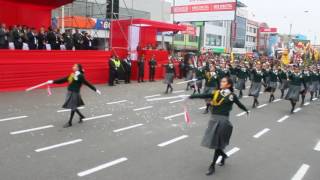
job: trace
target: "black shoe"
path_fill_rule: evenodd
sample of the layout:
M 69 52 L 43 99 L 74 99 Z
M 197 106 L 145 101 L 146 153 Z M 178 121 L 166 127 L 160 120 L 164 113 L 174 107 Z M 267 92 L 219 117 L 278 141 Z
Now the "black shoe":
M 208 176 L 210 176 L 214 174 L 215 172 L 215 165 L 214 164 L 210 165 L 210 166 L 206 174 Z
M 224 166 L 225 164 L 225 160 L 229 157 L 227 156 L 223 157 L 222 158 L 222 159 L 220 163 L 219 162 L 219 166 Z
M 85 119 L 85 117 L 80 117 L 79 123 L 82 124 L 83 123 L 83 119 Z
M 202 113 L 204 114 L 208 114 L 209 112 L 209 110 L 207 109 Z
M 66 123 L 63 127 L 64 128 L 68 128 L 72 126 L 72 123 L 68 123 L 70 122 Z

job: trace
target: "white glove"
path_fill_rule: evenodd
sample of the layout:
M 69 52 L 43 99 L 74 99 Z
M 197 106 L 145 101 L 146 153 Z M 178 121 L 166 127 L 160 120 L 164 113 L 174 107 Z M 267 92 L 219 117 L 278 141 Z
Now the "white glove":
M 102 94 L 100 90 L 96 90 L 96 93 L 100 95 Z
M 49 80 L 48 79 L 47 84 L 53 84 L 53 80 Z

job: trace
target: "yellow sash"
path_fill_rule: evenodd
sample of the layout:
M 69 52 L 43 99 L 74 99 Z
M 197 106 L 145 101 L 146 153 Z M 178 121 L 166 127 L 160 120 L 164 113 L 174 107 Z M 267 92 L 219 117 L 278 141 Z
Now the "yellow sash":
M 213 92 L 213 98 L 211 102 L 211 105 L 214 106 L 219 106 L 223 103 L 224 99 L 224 96 L 219 102 L 218 100 L 219 94 L 220 96 L 220 91 L 218 90 L 214 91 Z

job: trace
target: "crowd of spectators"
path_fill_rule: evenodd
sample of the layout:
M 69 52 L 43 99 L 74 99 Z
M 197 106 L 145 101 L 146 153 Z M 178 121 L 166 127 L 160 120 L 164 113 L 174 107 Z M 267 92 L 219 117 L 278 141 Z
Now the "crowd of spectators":
M 22 25 L 18 25 L 7 27 L 5 23 L 0 23 L 0 49 L 12 49 L 35 50 L 89 50 L 94 49 L 94 40 L 91 35 L 84 31 L 81 32 L 77 29 L 66 29 L 65 32 L 61 32 L 60 29 L 50 27 L 47 29 L 43 27 L 38 30 L 37 29 Z

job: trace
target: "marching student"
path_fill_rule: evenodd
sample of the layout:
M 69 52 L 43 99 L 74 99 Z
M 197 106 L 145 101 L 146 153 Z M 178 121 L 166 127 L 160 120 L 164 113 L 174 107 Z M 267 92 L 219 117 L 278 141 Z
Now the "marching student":
M 198 66 L 199 67 L 195 68 L 195 72 L 194 74 L 196 81 L 195 81 L 193 86 L 192 84 L 192 87 L 194 90 L 193 94 L 195 94 L 197 91 L 200 95 L 203 83 L 204 76 L 205 72 L 204 67 L 202 67 L 200 62 L 198 62 Z
M 210 66 L 210 71 L 205 73 L 205 83 L 204 94 L 208 94 L 219 88 L 219 79 L 218 74 L 216 70 L 216 68 L 214 64 L 213 64 L 211 65 Z M 209 113 L 210 103 L 211 99 L 209 98 L 207 99 L 206 100 L 206 108 L 204 112 L 204 114 L 205 114 Z
M 246 112 L 249 113 L 247 109 L 239 100 L 233 91 L 233 81 L 228 77 L 226 77 L 221 80 L 220 85 L 220 89 L 207 94 L 193 95 L 190 96 L 191 99 L 196 98 L 212 98 L 211 105 L 212 106 L 211 111 L 212 115 L 202 141 L 202 146 L 215 150 L 213 160 L 210 166 L 206 175 L 211 176 L 215 171 L 215 165 L 217 160 L 219 156 L 223 156 L 222 157 L 221 163 L 218 165 L 222 166 L 225 164 L 225 160 L 229 157 L 225 154 L 224 150 L 229 143 L 232 134 L 233 126 L 229 120 L 231 111 L 234 103 L 241 109 Z
M 287 73 L 288 73 L 286 68 L 285 66 L 282 70 L 279 66 L 278 71 L 278 78 L 280 83 L 279 88 L 281 92 L 281 99 L 285 98 L 284 97 L 284 93 L 287 88 L 288 90 L 289 85 L 288 84 L 288 77 Z
M 317 96 L 318 87 L 319 85 L 319 81 L 318 77 L 319 75 L 316 68 L 314 67 L 312 67 L 310 74 L 311 78 L 310 76 L 311 81 L 310 92 L 311 98 L 310 96 L 310 101 L 313 101 L 314 95 Z
M 247 89 L 246 88 L 245 86 L 246 82 L 247 78 L 248 80 L 249 75 L 248 71 L 244 64 L 241 64 L 241 66 L 239 66 L 236 68 L 235 69 L 236 73 L 236 77 L 237 79 L 235 83 L 236 87 L 239 91 L 239 96 L 238 96 L 240 100 L 243 96 L 243 90 Z
M 252 96 L 254 99 L 253 103 L 252 108 L 256 108 L 259 104 L 259 103 L 258 99 L 260 94 L 263 78 L 264 80 L 264 75 L 261 68 L 261 64 L 257 63 L 259 64 L 256 64 L 256 68 L 254 69 L 251 68 L 250 73 L 252 78 L 251 81 L 251 86 L 249 90 L 249 96 Z
M 144 53 L 139 59 L 137 63 L 138 67 L 138 83 L 143 82 L 144 82 L 144 70 L 145 62 L 145 58 Z
M 171 93 L 173 92 L 173 88 L 172 86 L 174 78 L 176 75 L 176 73 L 174 65 L 172 60 L 170 59 L 168 63 L 169 64 L 163 65 L 166 69 L 165 80 L 164 82 L 167 86 L 165 93 L 168 94 L 169 90 L 169 88 Z
M 312 84 L 310 71 L 309 72 L 309 68 L 306 67 L 302 72 L 303 80 L 304 89 L 303 90 L 301 93 L 302 98 L 301 105 L 300 104 L 301 108 L 304 104 L 305 100 L 305 98 L 307 94 L 310 90 L 311 84 Z
M 291 103 L 291 112 L 293 115 L 295 108 L 296 104 L 299 100 L 300 93 L 304 90 L 304 77 L 302 73 L 300 73 L 300 70 L 298 66 L 294 66 L 293 72 L 289 71 L 289 76 L 288 74 L 289 82 L 289 89 L 285 98 L 285 99 L 290 101 Z
M 193 63 L 193 60 L 191 59 L 189 59 L 188 63 L 185 68 L 186 74 L 186 81 L 191 81 L 193 78 L 195 67 Z M 186 90 L 188 91 L 190 88 L 192 84 L 192 82 L 188 82 L 187 85 Z
M 271 68 L 268 72 L 269 81 L 268 82 L 266 90 L 270 92 L 269 102 L 271 103 L 272 102 L 276 99 L 275 98 L 274 94 L 277 88 L 278 77 L 278 73 L 277 69 L 273 68 Z
M 72 67 L 73 71 L 69 76 L 56 80 L 50 80 L 46 83 L 51 84 L 58 84 L 69 83 L 68 87 L 68 91 L 67 93 L 65 102 L 62 107 L 66 109 L 71 109 L 71 112 L 69 120 L 64 126 L 64 128 L 67 128 L 72 126 L 72 121 L 75 113 L 77 113 L 80 117 L 79 123 L 82 123 L 85 116 L 79 111 L 78 107 L 80 107 L 84 105 L 84 103 L 80 94 L 80 91 L 83 84 L 87 86 L 94 91 L 100 95 L 102 93 L 98 90 L 85 79 L 84 72 L 81 64 L 76 64 Z

